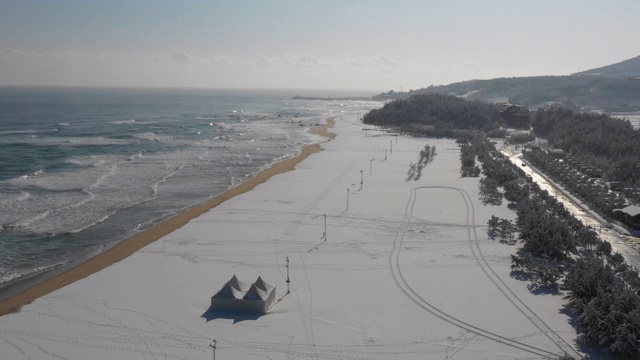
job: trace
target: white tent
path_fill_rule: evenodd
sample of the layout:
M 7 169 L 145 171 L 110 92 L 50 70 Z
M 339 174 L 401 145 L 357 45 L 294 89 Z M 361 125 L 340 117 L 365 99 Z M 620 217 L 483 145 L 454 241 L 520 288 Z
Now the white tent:
M 244 311 L 255 311 L 265 313 L 275 303 L 275 285 L 269 284 L 263 281 L 260 277 L 251 285 L 239 281 L 235 275 L 211 298 L 211 307 L 214 309 L 237 310 Z

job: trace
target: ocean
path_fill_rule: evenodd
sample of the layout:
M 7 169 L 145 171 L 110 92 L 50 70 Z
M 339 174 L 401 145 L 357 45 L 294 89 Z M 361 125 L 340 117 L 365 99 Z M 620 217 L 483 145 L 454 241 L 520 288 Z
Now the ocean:
M 361 115 L 381 104 L 367 101 L 338 101 L 290 100 L 294 95 L 341 97 L 371 95 L 364 92 L 296 90 L 60 88 L 15 87 L 0 87 L 0 289 L 14 282 L 32 277 L 99 253 L 115 243 L 225 191 L 249 178 L 272 163 L 297 154 L 303 145 L 320 140 L 307 132 L 309 127 L 324 123 L 327 117 L 348 113 Z

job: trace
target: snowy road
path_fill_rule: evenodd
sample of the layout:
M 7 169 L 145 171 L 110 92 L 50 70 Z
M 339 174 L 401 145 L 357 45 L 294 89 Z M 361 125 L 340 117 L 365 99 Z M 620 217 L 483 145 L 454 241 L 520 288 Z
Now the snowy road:
M 547 191 L 557 199 L 563 203 L 567 209 L 578 219 L 586 225 L 594 228 L 602 239 L 608 241 L 611 245 L 614 252 L 618 252 L 623 255 L 628 264 L 636 267 L 640 266 L 640 254 L 638 250 L 640 247 L 640 240 L 632 236 L 623 233 L 624 229 L 619 229 L 615 228 L 609 229 L 604 226 L 605 221 L 587 207 L 587 205 L 578 200 L 573 197 L 568 196 L 568 191 L 561 186 L 551 181 L 542 173 L 523 158 L 521 152 L 514 152 L 511 147 L 506 146 L 502 149 L 502 153 L 513 163 L 518 166 L 525 162 L 528 165 L 524 169 L 541 188 Z

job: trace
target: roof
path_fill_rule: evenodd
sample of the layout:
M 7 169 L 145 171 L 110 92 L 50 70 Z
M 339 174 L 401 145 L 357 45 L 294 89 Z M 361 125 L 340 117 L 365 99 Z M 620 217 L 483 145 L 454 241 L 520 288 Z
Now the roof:
M 632 217 L 634 217 L 640 215 L 640 206 L 636 205 L 632 205 L 625 207 L 625 208 L 613 210 L 616 211 L 617 211 L 625 213 Z
M 272 285 L 267 283 L 259 276 L 255 283 L 254 283 L 258 289 L 265 291 L 269 291 L 275 287 L 275 285 Z
M 259 276 L 256 282 L 250 285 L 246 283 L 239 281 L 235 275 L 212 297 L 218 299 L 239 299 L 255 301 L 266 300 L 269 296 L 271 292 L 275 289 L 275 285 L 269 284 L 265 282 Z
M 215 298 L 222 299 L 238 299 L 242 298 L 243 293 L 240 291 L 234 288 L 230 281 L 226 282 L 224 286 L 214 295 Z
M 234 274 L 232 278 L 230 279 L 228 283 L 229 283 L 236 289 L 242 291 L 246 291 L 249 289 L 250 285 L 241 281 L 237 279 L 236 275 Z
M 254 282 L 243 298 L 245 300 L 265 300 L 269 297 L 269 292 L 265 290 L 261 290 L 257 287 L 255 283 Z

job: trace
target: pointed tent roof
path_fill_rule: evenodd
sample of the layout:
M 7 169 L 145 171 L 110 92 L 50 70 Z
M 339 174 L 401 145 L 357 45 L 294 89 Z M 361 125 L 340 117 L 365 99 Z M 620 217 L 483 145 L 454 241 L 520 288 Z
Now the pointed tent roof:
M 231 281 L 228 281 L 213 297 L 213 298 L 224 299 L 241 299 L 242 297 L 242 293 L 234 288 L 231 283 Z
M 236 290 L 241 291 L 246 291 L 249 289 L 250 285 L 243 282 L 239 280 L 238 279 L 235 274 L 234 274 L 232 278 L 230 279 L 228 283 L 230 283 Z
M 251 300 L 255 301 L 257 300 L 261 300 L 263 301 L 267 299 L 269 294 L 267 291 L 261 290 L 257 287 L 255 283 L 254 282 L 243 298 L 245 300 Z
M 258 289 L 269 292 L 270 291 L 276 286 L 274 285 L 266 283 L 260 276 L 259 276 L 255 283 L 254 283 Z

